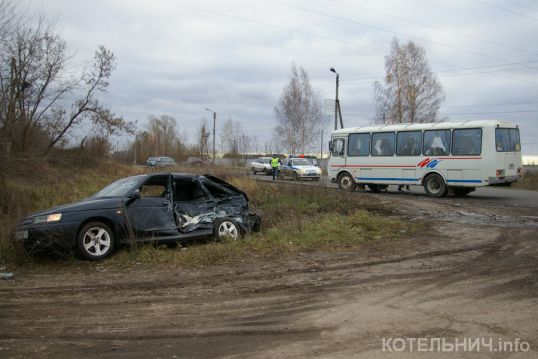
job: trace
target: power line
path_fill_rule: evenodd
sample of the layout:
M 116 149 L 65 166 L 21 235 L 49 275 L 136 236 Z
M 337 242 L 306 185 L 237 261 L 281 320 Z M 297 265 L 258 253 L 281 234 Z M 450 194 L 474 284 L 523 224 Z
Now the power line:
M 526 18 L 535 22 L 538 22 L 538 19 L 537 19 L 533 17 L 522 14 L 503 7 L 481 0 L 475 0 L 475 1 L 484 5 L 499 9 L 500 10 L 516 15 L 521 17 Z
M 404 36 L 415 39 L 421 41 L 456 50 L 478 56 L 496 60 L 506 62 L 506 60 L 498 57 L 471 50 L 466 49 L 456 46 L 440 42 L 430 40 L 416 36 L 407 34 L 397 31 L 392 30 L 358 21 L 351 19 L 329 14 L 323 12 L 285 3 L 277 0 L 267 0 L 267 1 L 287 7 L 295 9 L 325 17 L 332 18 L 341 21 L 354 24 L 365 27 L 373 29 L 379 31 L 387 32 L 392 34 Z M 533 69 L 537 69 L 536 67 L 528 66 Z
M 311 36 L 337 42 L 358 47 L 365 48 L 385 53 L 386 49 L 381 49 L 376 47 L 360 43 L 335 38 L 321 34 L 305 31 L 274 24 L 233 15 L 197 7 L 169 0 L 155 0 L 157 1 L 201 12 L 212 14 L 220 17 L 224 17 L 248 23 L 261 25 L 300 34 L 302 35 Z M 492 76 L 494 76 L 525 82 L 534 85 L 538 85 L 538 83 L 508 76 L 507 76 L 497 74 Z M 465 68 L 461 66 L 438 61 L 431 60 L 432 63 L 436 63 L 458 68 Z
M 327 0 L 345 6 L 352 7 L 368 12 L 380 15 L 401 21 L 429 28 L 450 34 L 455 34 L 455 35 L 470 39 L 488 44 L 526 53 L 534 55 L 538 55 L 538 52 L 533 52 L 523 49 L 493 41 L 479 38 L 475 36 L 460 32 L 447 30 L 433 25 L 401 17 L 356 5 L 337 0 Z
M 513 0 L 505 0 L 503 1 L 508 2 L 516 5 L 521 7 L 529 9 L 533 11 L 538 11 L 538 9 L 531 6 L 529 6 Z
M 515 111 L 501 111 L 481 112 L 471 112 L 451 113 L 443 113 L 440 115 L 449 115 L 453 116 L 458 115 L 471 115 L 492 114 L 505 114 L 526 113 L 534 113 L 538 112 L 538 110 L 517 110 Z

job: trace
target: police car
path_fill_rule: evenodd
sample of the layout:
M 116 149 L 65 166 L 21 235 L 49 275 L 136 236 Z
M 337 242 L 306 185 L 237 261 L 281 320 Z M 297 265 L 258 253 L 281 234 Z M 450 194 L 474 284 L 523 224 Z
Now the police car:
M 319 180 L 322 172 L 320 168 L 312 164 L 311 160 L 304 158 L 297 158 L 293 157 L 285 160 L 283 165 L 281 167 L 280 172 L 281 178 L 290 177 L 296 180 L 307 178 L 309 178 L 315 181 Z

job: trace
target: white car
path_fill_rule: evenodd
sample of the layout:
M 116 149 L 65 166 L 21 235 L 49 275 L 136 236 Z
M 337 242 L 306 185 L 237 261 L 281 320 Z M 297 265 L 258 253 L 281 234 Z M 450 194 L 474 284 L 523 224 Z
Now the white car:
M 280 173 L 282 178 L 287 176 L 291 177 L 295 180 L 310 178 L 315 181 L 317 181 L 321 178 L 322 170 L 318 167 L 313 165 L 308 159 L 304 158 L 288 158 L 284 163 L 284 164 L 281 168 Z
M 252 174 L 257 174 L 258 172 L 262 172 L 268 175 L 272 174 L 271 161 L 271 157 L 259 157 L 250 163 L 250 169 Z

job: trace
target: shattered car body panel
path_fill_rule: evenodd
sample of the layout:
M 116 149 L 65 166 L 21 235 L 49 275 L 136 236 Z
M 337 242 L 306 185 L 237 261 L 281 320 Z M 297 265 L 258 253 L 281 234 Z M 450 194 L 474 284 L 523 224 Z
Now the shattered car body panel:
M 179 241 L 212 235 L 216 221 L 224 217 L 235 222 L 243 233 L 258 231 L 260 227 L 260 216 L 250 211 L 247 194 L 217 177 L 209 175 L 202 176 L 190 174 L 170 173 L 158 173 L 129 177 L 119 180 L 108 186 L 92 197 L 73 204 L 58 207 L 33 214 L 19 221 L 16 227 L 16 240 L 23 241 L 25 245 L 37 245 L 45 241 L 55 241 L 75 247 L 79 230 L 84 224 L 95 221 L 104 223 L 110 227 L 116 240 L 116 245 L 137 241 L 155 241 L 160 242 Z M 42 222 L 42 218 L 50 218 L 56 221 Z

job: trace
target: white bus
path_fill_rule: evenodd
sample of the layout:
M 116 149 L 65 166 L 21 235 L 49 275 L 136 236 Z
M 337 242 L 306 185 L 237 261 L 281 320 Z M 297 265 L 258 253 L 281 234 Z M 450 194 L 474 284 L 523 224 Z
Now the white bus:
M 347 128 L 334 131 L 331 136 L 330 146 L 331 156 L 328 163 L 328 173 L 332 182 L 336 182 L 341 189 L 352 191 L 358 186 L 367 186 L 374 192 L 385 190 L 388 185 L 423 185 L 427 194 L 433 197 L 442 197 L 449 193 L 462 196 L 472 192 L 477 186 L 498 185 L 508 185 L 518 180 L 521 175 L 522 161 L 520 139 L 518 126 L 506 121 L 490 120 L 480 121 L 448 122 L 413 124 L 383 125 L 355 128 Z

